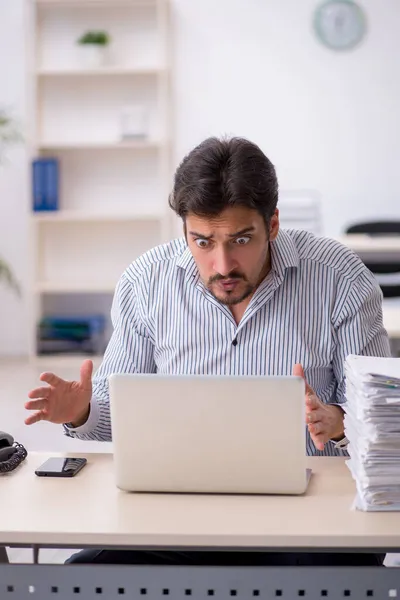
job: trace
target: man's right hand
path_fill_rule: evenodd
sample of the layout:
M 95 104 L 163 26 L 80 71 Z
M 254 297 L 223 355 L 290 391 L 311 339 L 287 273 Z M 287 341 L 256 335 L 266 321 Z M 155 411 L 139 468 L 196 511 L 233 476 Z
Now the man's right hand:
M 39 379 L 49 385 L 44 387 L 39 387 L 31 391 L 28 396 L 31 400 L 25 403 L 26 410 L 34 410 L 35 412 L 25 419 L 25 424 L 30 425 L 41 420 L 46 420 L 55 424 L 71 423 L 76 427 L 81 425 L 86 422 L 90 409 L 90 403 L 92 395 L 92 380 L 93 364 L 91 360 L 86 360 L 81 364 L 80 375 L 80 381 L 66 381 L 52 373 L 42 373 Z

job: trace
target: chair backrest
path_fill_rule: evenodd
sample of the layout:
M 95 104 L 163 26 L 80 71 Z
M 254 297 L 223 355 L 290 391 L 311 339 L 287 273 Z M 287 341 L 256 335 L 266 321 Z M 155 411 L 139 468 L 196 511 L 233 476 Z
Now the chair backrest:
M 375 275 L 385 298 L 395 298 L 400 297 L 400 261 L 378 261 L 368 262 L 364 261 L 366 265 Z M 347 227 L 346 234 L 364 234 L 383 237 L 388 236 L 400 236 L 400 221 L 377 221 L 361 222 Z
M 354 224 L 350 226 L 346 229 L 346 234 L 365 234 L 381 236 L 390 235 L 400 235 L 400 221 L 371 221 L 369 222 L 362 222 Z
M 316 192 L 311 190 L 285 191 L 280 191 L 278 207 L 280 212 L 280 223 L 283 228 L 294 229 L 300 229 L 312 232 L 317 235 L 322 235 L 322 229 L 321 200 L 320 195 Z

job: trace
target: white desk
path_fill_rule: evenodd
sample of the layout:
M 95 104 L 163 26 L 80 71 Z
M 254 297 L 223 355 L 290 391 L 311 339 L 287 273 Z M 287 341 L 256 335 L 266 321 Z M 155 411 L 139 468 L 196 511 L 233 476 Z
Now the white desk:
M 373 236 L 361 234 L 352 234 L 338 237 L 337 240 L 348 247 L 361 256 L 373 254 L 378 257 L 385 255 L 391 255 L 400 259 L 400 236 Z
M 355 493 L 355 486 L 343 459 L 337 457 L 308 458 L 313 474 L 307 493 L 303 496 L 249 496 L 130 494 L 118 490 L 113 483 L 112 454 L 89 454 L 87 466 L 74 478 L 39 478 L 33 472 L 49 455 L 32 453 L 16 471 L 0 480 L 0 545 L 36 544 L 58 546 L 146 547 L 269 548 L 379 548 L 394 551 L 400 550 L 400 513 L 363 513 L 350 509 Z
M 400 301 L 398 306 L 390 304 L 383 302 L 383 322 L 384 326 L 387 331 L 390 338 L 396 339 L 400 339 Z
M 76 477 L 69 479 L 36 477 L 33 470 L 49 456 L 32 453 L 16 471 L 0 479 L 0 545 L 78 546 L 181 549 L 284 550 L 355 549 L 365 551 L 378 549 L 392 551 L 400 549 L 400 513 L 365 513 L 350 510 L 356 488 L 342 458 L 310 458 L 308 462 L 314 472 L 306 495 L 296 497 L 127 494 L 114 487 L 111 454 L 88 454 L 88 464 Z M 115 600 L 121 596 L 144 600 L 165 600 L 165 596 L 182 599 L 189 595 L 196 599 L 214 595 L 222 598 L 259 596 L 267 599 L 282 596 L 290 598 L 306 595 L 308 600 L 342 596 L 389 598 L 389 590 L 398 589 L 399 570 L 374 567 L 353 568 L 269 567 L 188 567 L 76 565 L 0 565 L 0 598 L 63 600 L 77 597 L 91 599 L 100 597 Z

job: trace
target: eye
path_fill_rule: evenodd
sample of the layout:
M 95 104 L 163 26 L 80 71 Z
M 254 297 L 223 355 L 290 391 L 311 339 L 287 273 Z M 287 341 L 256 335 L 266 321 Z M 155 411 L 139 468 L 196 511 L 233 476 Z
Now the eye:
M 245 245 L 249 242 L 251 238 L 248 236 L 244 236 L 237 238 L 235 241 L 236 244 L 241 245 Z
M 203 249 L 207 248 L 209 244 L 209 240 L 203 239 L 200 238 L 195 240 L 196 245 L 200 248 Z

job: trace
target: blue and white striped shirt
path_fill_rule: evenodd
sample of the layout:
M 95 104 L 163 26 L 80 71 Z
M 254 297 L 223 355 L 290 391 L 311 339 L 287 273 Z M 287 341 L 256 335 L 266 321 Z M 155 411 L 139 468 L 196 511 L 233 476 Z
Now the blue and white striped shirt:
M 127 268 L 117 285 L 112 308 L 113 333 L 102 363 L 93 380 L 93 395 L 88 422 L 76 429 L 66 429 L 69 435 L 83 439 L 111 440 L 108 376 L 114 373 L 205 374 L 226 375 L 291 375 L 294 363 L 303 364 L 307 380 L 322 401 L 328 403 L 344 403 L 344 361 L 348 354 L 390 356 L 388 336 L 382 325 L 382 293 L 373 275 L 352 251 L 334 240 L 316 237 L 304 231 L 281 230 L 271 246 L 271 270 L 254 294 L 238 326 L 228 307 L 218 302 L 202 283 L 193 257 L 183 238 L 149 250 Z M 331 443 L 326 444 L 323 453 L 316 450 L 307 432 L 307 454 L 342 455 Z

